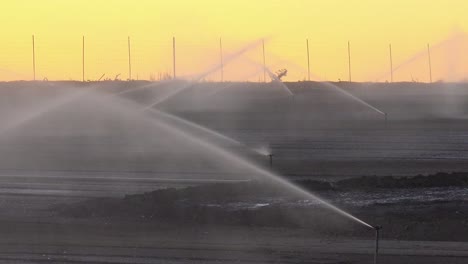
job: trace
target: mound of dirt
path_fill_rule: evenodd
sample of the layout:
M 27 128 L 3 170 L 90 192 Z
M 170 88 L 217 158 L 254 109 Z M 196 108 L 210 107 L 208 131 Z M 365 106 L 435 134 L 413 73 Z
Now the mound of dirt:
M 130 223 L 137 221 L 150 221 L 191 225 L 232 225 L 295 228 L 305 228 L 325 237 L 348 236 L 361 236 L 365 228 L 327 208 L 321 204 L 303 206 L 298 200 L 287 201 L 292 197 L 285 197 L 281 189 L 265 188 L 261 182 L 210 184 L 179 189 L 171 188 L 135 195 L 127 195 L 122 198 L 106 198 L 92 199 L 72 205 L 61 206 L 58 210 L 62 216 L 77 218 L 100 218 L 124 220 Z M 384 226 L 386 238 L 417 240 L 449 240 L 468 241 L 468 202 L 461 200 L 453 201 L 442 201 L 420 202 L 405 201 L 388 204 L 372 204 L 365 206 L 337 204 L 341 208 L 369 223 L 377 223 Z M 466 186 L 468 174 L 464 173 L 439 173 L 431 176 L 401 177 L 365 177 L 343 180 L 332 184 L 318 181 L 301 182 L 306 189 L 315 190 L 316 193 L 337 196 L 346 189 L 403 188 L 458 186 Z M 270 198 L 282 196 L 284 200 L 280 203 L 268 203 Z
M 396 177 L 388 176 L 384 177 L 370 176 L 366 176 L 341 180 L 335 183 L 334 187 L 340 189 L 350 189 L 354 190 L 359 189 L 386 188 L 418 188 L 441 187 L 468 187 L 468 173 L 462 172 L 454 172 L 452 173 L 439 173 L 431 175 L 419 175 L 412 177 Z

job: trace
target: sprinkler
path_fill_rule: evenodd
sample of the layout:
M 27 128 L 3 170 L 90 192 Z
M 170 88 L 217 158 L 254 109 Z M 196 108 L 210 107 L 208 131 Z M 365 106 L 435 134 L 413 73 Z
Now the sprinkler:
M 271 154 L 268 154 L 270 162 L 270 168 L 274 167 L 273 166 L 273 156 L 275 155 Z
M 378 259 L 379 243 L 379 239 L 380 231 L 382 228 L 382 226 L 375 226 L 373 227 L 376 233 L 375 234 L 375 251 L 374 260 L 374 264 L 376 264 L 378 263 Z

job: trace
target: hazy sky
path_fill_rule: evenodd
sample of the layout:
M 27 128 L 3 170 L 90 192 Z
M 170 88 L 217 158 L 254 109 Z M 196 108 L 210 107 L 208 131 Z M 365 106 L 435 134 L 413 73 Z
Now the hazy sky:
M 172 35 L 177 38 L 177 70 L 179 75 L 190 75 L 202 72 L 219 62 L 219 38 L 222 37 L 225 57 L 258 39 L 266 37 L 266 63 L 274 71 L 284 67 L 289 70 L 288 80 L 304 79 L 307 75 L 307 68 L 305 39 L 309 38 L 311 70 L 318 78 L 332 80 L 347 79 L 347 41 L 351 41 L 353 81 L 388 80 L 389 63 L 388 46 L 392 42 L 395 67 L 419 53 L 413 62 L 395 72 L 395 80 L 417 79 L 424 82 L 428 77 L 426 43 L 435 46 L 433 51 L 434 79 L 467 78 L 467 42 L 468 20 L 466 16 L 468 1 L 464 0 L 325 0 L 238 0 L 232 1 L 214 0 L 53 0 L 11 0 L 2 2 L 0 13 L 1 32 L 0 53 L 0 80 L 32 79 L 32 62 L 31 35 L 36 35 L 37 79 L 81 79 L 81 37 L 85 35 L 86 51 L 86 75 L 88 79 L 98 79 L 104 72 L 109 77 L 121 72 L 123 78 L 128 78 L 127 35 L 132 37 L 133 78 L 148 79 L 151 73 L 157 76 L 159 72 L 172 72 Z M 262 46 L 258 46 L 225 68 L 226 79 L 249 78 L 256 81 L 262 76 L 255 71 L 255 62 L 262 62 Z M 218 81 L 220 75 L 217 71 L 207 78 Z M 437 48 L 437 43 L 448 39 L 446 43 Z

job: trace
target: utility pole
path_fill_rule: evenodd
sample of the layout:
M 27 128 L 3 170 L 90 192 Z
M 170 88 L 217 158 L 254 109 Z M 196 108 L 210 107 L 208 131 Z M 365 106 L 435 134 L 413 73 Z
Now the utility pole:
M 350 43 L 348 40 L 348 66 L 349 78 L 349 82 L 353 81 L 352 80 L 351 75 L 351 54 L 350 47 Z
M 428 59 L 429 73 L 429 78 L 431 84 L 432 82 L 432 68 L 431 61 L 430 46 L 431 45 L 427 44 Z
M 36 36 L 32 35 L 32 56 L 33 72 L 33 79 L 35 82 L 36 78 L 36 70 L 35 53 L 35 37 Z
M 265 49 L 264 40 L 262 40 L 262 46 L 263 54 L 263 58 L 264 74 L 264 82 L 266 82 L 266 68 L 265 53 Z
M 309 41 L 310 40 L 306 39 L 307 51 L 307 57 L 308 73 L 308 81 L 310 81 L 310 62 L 309 47 Z
M 220 54 L 221 70 L 221 82 L 225 81 L 224 80 L 224 68 L 223 53 L 222 40 L 221 37 L 219 41 L 220 49 Z
M 392 50 L 392 46 L 390 43 L 389 48 L 390 64 L 391 81 L 393 84 L 393 65 Z
M 85 38 L 83 35 L 82 40 L 82 81 L 85 82 Z
M 129 81 L 133 80 L 132 79 L 132 75 L 131 62 L 131 47 L 130 38 L 128 35 L 128 59 L 129 75 Z
M 176 79 L 176 54 L 175 37 L 173 37 L 173 79 Z

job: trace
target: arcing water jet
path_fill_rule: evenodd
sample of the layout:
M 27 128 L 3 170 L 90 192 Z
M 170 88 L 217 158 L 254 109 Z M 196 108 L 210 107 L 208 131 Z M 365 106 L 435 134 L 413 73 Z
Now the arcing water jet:
M 150 111 L 166 118 L 170 119 L 170 120 L 178 122 L 206 133 L 226 141 L 234 145 L 240 146 L 249 150 L 259 155 L 263 155 L 265 154 L 256 149 L 249 148 L 248 146 L 244 144 L 239 141 L 220 133 L 208 128 L 188 120 L 172 114 L 162 111 L 158 110 L 154 108 L 149 108 L 151 109 L 145 109 L 146 111 Z
M 275 74 L 267 67 L 254 61 L 250 60 L 250 63 L 252 63 L 258 67 L 260 67 L 265 71 L 267 72 L 273 82 L 278 83 L 289 95 L 294 96 L 294 93 L 278 78 L 276 74 Z
M 151 88 L 159 86 L 169 82 L 173 80 L 164 80 L 156 83 L 152 83 L 148 84 L 138 87 L 128 89 L 118 92 L 112 94 L 111 96 L 116 96 L 130 93 L 141 90 L 149 88 Z
M 338 86 L 333 84 L 329 82 L 323 82 L 323 84 L 327 85 L 335 89 L 349 97 L 354 100 L 369 108 L 382 115 L 385 117 L 385 121 L 387 118 L 387 114 L 376 107 L 372 105 L 358 97 L 343 89 Z
M 463 32 L 456 31 L 451 35 L 436 44 L 431 46 L 430 50 L 438 49 L 443 47 L 446 48 L 454 43 L 459 43 L 463 42 L 463 38 L 465 38 L 467 34 Z M 412 63 L 422 59 L 426 59 L 428 53 L 428 49 L 423 49 L 404 61 L 393 67 L 393 75 L 397 71 Z M 383 73 L 373 77 L 372 80 L 379 81 L 384 78 L 388 77 L 389 73 L 388 71 L 384 71 Z
M 326 81 L 321 81 L 321 83 L 334 89 L 342 93 L 353 100 L 360 103 L 361 104 L 380 114 L 384 116 L 385 121 L 387 121 L 387 117 L 388 117 L 387 113 L 381 110 L 367 102 L 360 98 L 347 91 L 340 87 L 330 82 Z M 314 78 L 319 79 L 321 79 L 316 76 L 314 76 Z
M 237 83 L 233 82 L 231 83 L 225 84 L 220 88 L 212 92 L 207 95 L 206 94 L 206 98 L 212 97 L 213 96 L 228 88 L 229 88 L 236 84 Z M 248 79 L 257 75 L 263 70 L 262 68 L 258 68 L 256 71 L 248 75 L 244 76 L 244 79 Z
M 201 80 L 207 76 L 223 68 L 229 63 L 237 58 L 241 56 L 248 51 L 254 48 L 263 43 L 263 39 L 254 42 L 233 53 L 223 59 L 223 64 L 217 64 L 203 73 L 196 77 L 195 82 Z M 189 88 L 193 86 L 193 82 L 191 82 L 178 88 L 159 98 L 154 102 L 145 107 L 145 109 L 152 108 L 164 102 L 172 97 Z
M 283 187 L 306 199 L 318 201 L 326 207 L 343 216 L 355 222 L 370 228 L 373 229 L 371 225 L 343 210 L 335 206 L 316 195 L 309 192 L 294 184 L 275 174 L 274 173 L 262 168 L 240 156 L 226 150 L 218 146 L 200 138 L 194 136 L 166 122 L 156 122 L 158 120 L 151 119 L 157 126 L 162 128 L 169 132 L 170 134 L 180 138 L 185 139 L 209 151 L 226 160 L 229 160 L 231 164 L 236 164 L 240 167 L 245 168 L 253 172 L 254 175 L 262 176 L 264 179 L 268 179 L 270 182 Z M 134 108 L 129 106 L 129 110 L 132 110 L 137 113 L 141 113 L 138 106 Z M 125 104 L 118 102 L 113 103 L 121 107 L 125 105 Z M 113 100 L 120 99 L 117 97 L 106 97 Z M 124 101 L 128 103 L 135 103 L 128 100 Z
M 269 75 L 272 80 L 277 83 L 281 85 L 281 86 L 289 95 L 294 96 L 294 93 L 282 82 L 280 78 L 269 69 L 266 66 L 265 69 Z
M 50 102 L 48 102 L 35 109 L 30 111 L 26 115 L 22 115 L 11 123 L 4 125 L 0 130 L 0 135 L 5 133 L 37 118 L 49 112 L 56 110 L 61 107 L 85 95 L 90 90 L 80 90 L 71 94 L 60 97 Z M 92 87 L 88 89 L 93 89 Z
M 371 109 L 376 112 L 384 116 L 385 120 L 386 122 L 387 120 L 387 113 L 381 110 L 365 101 L 349 92 L 330 82 L 321 80 L 320 79 L 318 76 L 313 75 L 314 78 L 318 80 L 322 83 L 337 90 L 352 99 Z
M 316 200 L 328 208 L 345 217 L 356 222 L 372 229 L 374 228 L 371 225 L 356 217 L 344 211 L 321 198 L 284 179 L 279 176 L 256 165 L 239 156 L 227 151 L 226 150 L 199 138 L 194 137 L 191 135 L 166 123 L 160 123 L 157 124 L 168 130 L 173 134 L 191 141 L 202 147 L 211 151 L 222 157 L 250 170 L 255 173 L 264 177 L 276 184 L 280 185 L 307 199 Z

